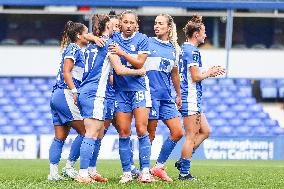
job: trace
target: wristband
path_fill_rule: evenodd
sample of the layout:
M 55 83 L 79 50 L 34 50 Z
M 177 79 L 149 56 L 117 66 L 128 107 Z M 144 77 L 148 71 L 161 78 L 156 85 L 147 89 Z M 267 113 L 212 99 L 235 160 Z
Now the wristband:
M 71 91 L 73 94 L 78 92 L 76 88 L 73 88 Z

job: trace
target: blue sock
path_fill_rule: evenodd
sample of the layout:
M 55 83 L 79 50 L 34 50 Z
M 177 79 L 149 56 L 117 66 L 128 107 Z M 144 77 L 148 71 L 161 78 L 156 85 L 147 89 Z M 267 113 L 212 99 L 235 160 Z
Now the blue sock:
M 93 152 L 94 152 L 96 140 L 92 138 L 87 138 L 85 137 L 82 142 L 80 149 L 80 169 L 87 169 L 89 167 L 90 161 L 92 157 Z
M 130 155 L 130 151 L 131 151 L 129 143 L 130 139 L 130 137 L 120 137 L 119 140 L 119 150 L 120 158 L 122 166 L 123 172 L 130 172 L 131 170 L 131 165 L 129 155 Z
M 148 134 L 146 134 L 138 138 L 139 142 L 139 153 L 140 167 L 141 165 L 140 169 L 143 170 L 143 168 L 150 168 L 150 162 L 151 150 L 151 146 L 150 139 Z
M 60 160 L 63 146 L 65 141 L 57 139 L 58 138 L 54 138 L 49 150 L 49 160 L 51 164 L 58 164 Z
M 82 142 L 84 138 L 84 136 L 79 134 L 78 135 L 73 142 L 71 146 L 69 157 L 68 159 L 71 161 L 75 161 L 79 158 L 80 154 L 80 147 Z
M 180 174 L 183 175 L 188 175 L 189 174 L 190 166 L 190 160 L 188 159 L 182 159 L 181 161 L 181 165 Z
M 92 158 L 90 161 L 90 165 L 88 166 L 92 167 L 96 167 L 96 164 L 100 149 L 101 145 L 101 143 L 102 139 L 97 139 L 95 145 L 95 147 Z
M 131 165 L 134 165 L 133 152 L 133 144 L 132 140 L 129 140 L 130 152 L 130 161 Z
M 164 164 L 167 160 L 175 146 L 176 146 L 177 142 L 174 141 L 168 137 L 165 141 L 161 149 L 159 156 L 157 160 L 158 163 Z

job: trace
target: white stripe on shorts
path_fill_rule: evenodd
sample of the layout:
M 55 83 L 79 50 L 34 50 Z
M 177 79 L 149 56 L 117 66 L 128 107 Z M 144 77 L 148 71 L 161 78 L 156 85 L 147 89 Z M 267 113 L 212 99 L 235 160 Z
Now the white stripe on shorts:
M 99 120 L 104 120 L 104 111 L 105 107 L 104 104 L 105 98 L 103 97 L 95 97 L 94 104 L 93 115 L 92 117 Z
M 67 102 L 69 109 L 70 110 L 74 120 L 83 120 L 83 117 L 82 117 L 78 108 L 74 103 L 73 96 L 73 95 L 70 89 L 64 89 L 64 92 L 65 98 Z
M 149 80 L 147 76 L 145 76 L 146 91 L 145 92 L 146 107 L 152 107 L 151 95 L 150 91 Z

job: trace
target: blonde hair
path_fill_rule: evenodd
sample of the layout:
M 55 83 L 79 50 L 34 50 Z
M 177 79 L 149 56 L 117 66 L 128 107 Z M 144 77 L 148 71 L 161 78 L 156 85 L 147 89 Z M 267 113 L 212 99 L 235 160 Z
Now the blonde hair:
M 179 55 L 181 50 L 179 45 L 177 41 L 178 39 L 176 27 L 176 25 L 172 17 L 168 14 L 161 14 L 158 16 L 162 16 L 166 18 L 167 18 L 168 22 L 168 26 L 170 27 L 169 40 L 173 45 L 175 49 L 176 53 L 176 59 L 178 59 Z

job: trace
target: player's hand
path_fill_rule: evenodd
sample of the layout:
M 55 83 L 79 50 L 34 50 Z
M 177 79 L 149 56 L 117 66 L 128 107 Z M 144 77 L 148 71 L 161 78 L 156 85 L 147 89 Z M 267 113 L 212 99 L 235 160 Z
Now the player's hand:
M 105 44 L 106 39 L 98 37 L 95 37 L 94 40 L 95 44 L 99 46 L 99 47 L 103 47 Z
M 138 69 L 136 70 L 140 73 L 138 74 L 142 76 L 146 74 L 146 69 L 144 67 L 140 69 Z
M 182 101 L 180 96 L 176 96 L 176 103 L 178 110 L 180 109 L 182 105 Z
M 213 66 L 206 72 L 208 73 L 206 73 L 208 77 L 215 77 L 219 75 L 223 75 L 225 73 L 225 69 L 220 66 Z
M 77 106 L 77 93 L 73 93 L 72 96 L 73 94 L 73 100 L 75 105 Z
M 122 50 L 120 48 L 117 44 L 114 43 L 114 44 L 109 45 L 109 49 L 108 47 L 109 52 L 111 52 L 113 54 L 117 54 L 119 56 L 123 56 L 125 52 Z

